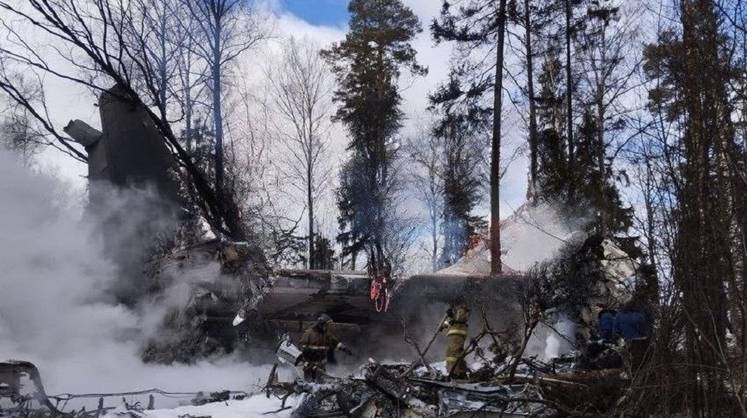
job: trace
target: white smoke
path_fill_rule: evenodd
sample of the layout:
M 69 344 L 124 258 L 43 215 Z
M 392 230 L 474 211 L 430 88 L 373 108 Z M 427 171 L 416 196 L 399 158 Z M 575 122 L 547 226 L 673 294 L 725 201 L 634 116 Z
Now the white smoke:
M 50 175 L 32 172 L 18 164 L 12 155 L 0 151 L 0 308 L 0 360 L 13 359 L 33 361 L 39 368 L 48 393 L 63 393 L 126 391 L 155 387 L 172 391 L 249 390 L 266 376 L 266 371 L 226 359 L 216 363 L 203 362 L 194 366 L 168 366 L 146 365 L 140 361 L 139 352 L 145 329 L 152 331 L 155 319 L 116 304 L 108 293 L 118 276 L 115 268 L 103 254 L 102 243 L 91 224 L 70 206 L 71 197 L 65 194 L 66 186 Z M 159 312 L 158 308 L 143 311 Z
M 570 352 L 574 349 L 575 340 L 574 336 L 577 325 L 564 314 L 559 314 L 545 323 L 540 323 L 533 332 L 529 340 L 525 351 L 524 356 L 529 357 L 536 357 L 544 361 L 548 361 L 561 356 Z
M 501 231 L 502 245 L 506 251 L 503 260 L 510 268 L 525 272 L 537 264 L 553 259 L 561 248 L 569 243 L 585 239 L 586 235 L 582 229 L 587 220 L 583 218 L 569 218 L 563 215 L 555 208 L 547 204 L 540 204 L 536 206 L 525 205 L 516 210 L 502 225 Z M 570 352 L 574 347 L 576 324 L 563 313 L 552 315 L 545 323 L 540 323 L 534 330 L 527 345 L 524 356 L 534 356 L 545 361 L 553 359 Z
M 502 255 L 501 260 L 508 271 L 526 272 L 536 264 L 552 259 L 567 242 L 575 240 L 586 234 L 580 232 L 584 219 L 567 219 L 551 206 L 546 204 L 539 204 L 535 206 L 526 203 L 501 222 L 501 241 Z M 487 241 L 483 241 L 480 245 L 468 251 L 466 255 L 452 265 L 439 272 L 450 274 L 467 274 L 490 275 L 490 249 Z
M 554 329 L 555 333 L 551 336 L 557 340 L 557 341 L 552 344 L 552 350 L 550 351 L 546 350 L 546 356 L 549 358 L 555 358 L 567 353 L 574 349 L 575 340 L 576 324 L 565 315 L 561 315 L 559 319 L 555 324 Z
M 502 259 L 505 264 L 518 271 L 526 271 L 534 265 L 553 258 L 561 247 L 569 241 L 576 239 L 586 221 L 582 218 L 572 219 L 565 217 L 553 207 L 544 203 L 533 206 L 526 204 L 518 209 L 501 224 L 501 241 L 502 249 L 506 252 Z

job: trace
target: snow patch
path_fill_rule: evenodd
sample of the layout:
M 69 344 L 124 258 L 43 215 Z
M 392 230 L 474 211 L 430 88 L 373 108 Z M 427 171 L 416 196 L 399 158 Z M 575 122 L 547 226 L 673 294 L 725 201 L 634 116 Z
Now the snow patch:
M 257 394 L 243 400 L 233 400 L 222 402 L 211 403 L 199 406 L 183 406 L 171 409 L 161 409 L 146 411 L 142 414 L 143 417 L 154 418 L 178 418 L 186 415 L 195 417 L 204 416 L 209 416 L 213 418 L 238 418 L 259 417 L 282 418 L 290 416 L 292 409 L 288 409 L 274 413 L 267 413 L 273 411 L 278 411 L 281 407 L 281 400 L 273 397 L 268 399 L 264 394 Z M 296 398 L 291 398 L 286 402 L 286 406 L 294 407 L 297 400 Z

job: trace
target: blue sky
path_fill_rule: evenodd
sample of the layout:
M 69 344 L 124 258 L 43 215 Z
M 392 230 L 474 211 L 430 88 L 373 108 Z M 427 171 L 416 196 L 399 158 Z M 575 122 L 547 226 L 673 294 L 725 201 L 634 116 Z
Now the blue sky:
M 281 4 L 289 11 L 293 14 L 315 25 L 338 26 L 344 26 L 348 20 L 347 5 L 349 0 L 281 0 Z

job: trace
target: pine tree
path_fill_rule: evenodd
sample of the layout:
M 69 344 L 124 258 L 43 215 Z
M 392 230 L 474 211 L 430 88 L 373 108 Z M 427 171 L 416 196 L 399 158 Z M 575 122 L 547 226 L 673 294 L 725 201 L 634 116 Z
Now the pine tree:
M 567 45 L 561 47 L 560 36 L 545 36 L 545 56 L 538 79 L 537 115 L 540 128 L 537 153 L 538 169 L 536 194 L 539 200 L 552 203 L 570 215 L 578 217 L 588 217 L 592 220 L 587 227 L 590 231 L 605 236 L 625 232 L 632 223 L 632 209 L 624 207 L 610 169 L 605 164 L 604 126 L 600 126 L 598 100 L 584 105 L 583 91 L 572 85 L 569 94 Z M 594 47 L 593 43 L 598 41 L 597 28 L 585 24 L 585 16 L 577 18 L 572 25 L 573 37 L 586 40 L 582 50 Z M 580 103 L 580 124 L 575 126 L 573 119 L 568 117 L 568 105 L 569 96 L 573 102 Z M 608 83 L 592 88 L 592 96 L 605 95 Z M 611 63 L 597 61 L 595 65 L 610 67 Z M 593 36 L 585 33 L 587 29 L 595 32 Z M 573 144 L 569 144 L 569 135 L 573 135 Z M 566 62 L 562 63 L 561 54 L 565 54 Z M 565 37 L 566 29 L 561 30 Z M 580 64 L 571 62 L 574 67 Z
M 562 66 L 559 56 L 558 49 L 550 45 L 548 49 L 538 77 L 539 89 L 537 100 L 537 110 L 538 124 L 540 128 L 537 151 L 538 169 L 536 194 L 539 199 L 552 202 L 564 202 L 568 201 L 567 186 L 570 179 L 568 156 L 565 135 L 564 137 L 566 119 L 563 105 L 565 93 L 562 86 Z
M 508 18 L 506 0 L 493 1 L 489 0 L 464 0 L 456 8 L 448 1 L 444 1 L 440 17 L 432 22 L 431 28 L 432 34 L 436 42 L 449 41 L 457 43 L 457 49 L 468 55 L 467 59 L 460 60 L 452 70 L 448 82 L 433 95 L 432 104 L 443 106 L 446 112 L 461 106 L 463 114 L 475 123 L 484 123 L 487 119 L 492 123 L 490 177 L 490 237 L 491 275 L 496 275 L 502 272 L 500 233 L 500 177 L 501 119 L 504 63 L 504 42 Z M 486 50 L 496 53 L 494 60 L 484 56 L 470 58 L 469 53 Z M 486 102 L 488 94 L 492 93 L 492 106 Z
M 444 240 L 439 262 L 442 267 L 452 265 L 467 252 L 471 236 L 479 229 L 485 227 L 485 222 L 479 217 L 471 214 L 480 199 L 480 191 L 481 185 L 477 168 L 479 158 L 477 154 L 478 148 L 475 139 L 475 133 L 470 130 L 468 124 L 462 116 L 456 115 L 446 115 L 434 131 L 435 135 L 443 144 L 442 170 L 444 203 L 442 218 L 441 229 Z
M 308 268 L 316 270 L 334 270 L 336 265 L 337 260 L 335 256 L 335 252 L 332 241 L 328 238 L 319 233 L 314 235 L 314 244 L 312 248 L 311 258 L 307 260 L 308 252 L 299 252 L 298 254 L 299 258 L 303 264 L 309 266 Z
M 374 216 L 377 209 L 374 205 L 378 203 L 378 196 L 373 195 L 374 190 L 369 189 L 370 181 L 365 177 L 368 173 L 362 170 L 365 165 L 365 161 L 361 155 L 353 154 L 349 160 L 344 163 L 340 170 L 340 184 L 336 192 L 336 197 L 339 214 L 338 219 L 341 231 L 337 237 L 337 241 L 343 246 L 342 257 L 350 256 L 349 268 L 355 270 L 357 266 L 357 257 L 360 252 L 366 250 L 366 245 L 369 241 L 370 225 L 371 216 Z
M 650 79 L 658 81 L 649 94 L 651 109 L 662 109 L 667 119 L 683 123 L 683 130 L 676 146 L 678 161 L 670 174 L 675 183 L 671 195 L 678 202 L 674 215 L 677 223 L 673 264 L 674 281 L 681 296 L 686 317 L 685 326 L 688 384 L 692 401 L 692 416 L 735 416 L 723 407 L 726 380 L 724 367 L 727 327 L 729 326 L 727 292 L 734 289 L 734 271 L 731 267 L 733 248 L 731 209 L 732 200 L 727 159 L 728 150 L 734 148 L 735 136 L 728 88 L 735 70 L 730 67 L 729 57 L 733 52 L 726 43 L 713 2 L 704 0 L 689 0 L 680 2 L 681 33 L 663 32 L 656 44 L 648 46 L 645 52 L 645 70 Z
M 637 21 L 640 17 L 639 8 L 619 0 L 595 0 L 590 3 L 584 16 L 584 24 L 578 34 L 579 88 L 580 101 L 588 115 L 583 116 L 592 118 L 595 131 L 587 134 L 595 135 L 596 139 L 588 138 L 589 141 L 595 140 L 593 161 L 588 161 L 598 166 L 593 172 L 598 172 L 602 181 L 596 182 L 597 189 L 594 194 L 605 195 L 611 192 L 609 185 L 614 183 L 611 178 L 613 174 L 613 156 L 608 156 L 607 149 L 628 126 L 630 105 L 626 101 L 626 95 L 634 85 L 639 61 L 636 57 L 635 47 L 638 28 Z M 620 215 L 615 208 L 609 206 L 608 210 L 598 210 L 600 233 L 606 234 L 608 227 L 613 228 L 612 233 L 620 232 L 615 228 L 621 226 L 622 219 L 610 220 L 605 218 Z M 591 122 L 583 119 L 587 126 Z
M 618 233 L 625 233 L 632 224 L 633 207 L 625 207 L 614 181 L 610 175 L 610 171 L 605 169 L 604 165 L 600 167 L 598 163 L 598 157 L 602 152 L 603 144 L 599 142 L 597 120 L 592 109 L 588 107 L 582 112 L 582 124 L 578 127 L 576 169 L 573 173 L 573 183 L 577 185 L 576 194 L 579 204 L 575 205 L 571 202 L 566 206 L 580 216 L 589 215 L 588 210 L 593 211 L 593 223 L 588 227 L 603 236 Z
M 397 83 L 403 69 L 415 75 L 423 75 L 427 71 L 417 63 L 416 52 L 409 43 L 422 30 L 416 15 L 399 0 L 352 0 L 348 7 L 351 16 L 350 28 L 345 40 L 322 52 L 336 76 L 338 84 L 333 100 L 340 105 L 334 118 L 345 125 L 350 135 L 349 149 L 351 156 L 341 175 L 341 184 L 337 194 L 341 213 L 339 220 L 343 231 L 337 239 L 344 244 L 343 255 L 354 255 L 364 249 L 372 260 L 377 260 L 376 269 L 382 269 L 386 261 L 385 255 L 387 218 L 387 207 L 391 202 L 393 190 L 392 164 L 395 157 L 394 136 L 400 128 L 403 115 L 400 109 L 401 97 Z

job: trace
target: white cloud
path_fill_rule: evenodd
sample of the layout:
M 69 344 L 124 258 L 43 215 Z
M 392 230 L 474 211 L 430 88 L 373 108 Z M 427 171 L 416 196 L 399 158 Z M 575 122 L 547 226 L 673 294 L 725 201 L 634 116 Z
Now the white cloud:
M 328 26 L 314 25 L 296 16 L 286 12 L 282 12 L 277 18 L 277 30 L 285 36 L 308 37 L 317 41 L 324 46 L 328 45 L 333 42 L 338 41 L 344 38 L 346 32 L 346 28 L 340 28 L 332 26 Z
M 425 28 L 430 23 L 430 19 L 436 16 L 441 9 L 442 5 L 442 2 L 438 0 L 404 0 L 403 3 L 410 7 L 420 18 Z

